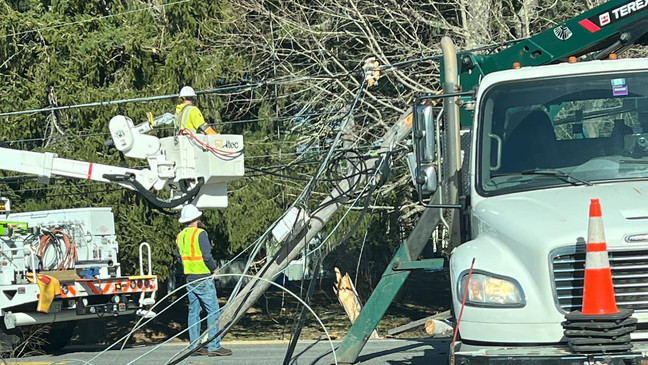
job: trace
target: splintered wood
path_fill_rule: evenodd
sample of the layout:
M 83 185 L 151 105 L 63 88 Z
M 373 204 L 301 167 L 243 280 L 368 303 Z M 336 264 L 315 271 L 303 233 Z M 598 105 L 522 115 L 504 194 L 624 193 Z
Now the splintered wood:
M 333 289 L 339 300 L 345 311 L 353 324 L 362 310 L 362 306 L 352 281 L 351 281 L 347 272 L 343 277 L 338 267 L 335 268 L 336 278 L 336 282 Z M 381 337 L 379 337 L 375 328 L 370 337 L 376 339 Z

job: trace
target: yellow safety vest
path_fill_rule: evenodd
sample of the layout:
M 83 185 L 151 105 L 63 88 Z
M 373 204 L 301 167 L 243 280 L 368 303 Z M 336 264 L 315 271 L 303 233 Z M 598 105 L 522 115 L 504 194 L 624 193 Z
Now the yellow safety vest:
M 176 106 L 176 124 L 178 128 L 184 129 L 188 129 L 195 132 L 205 123 L 204 117 L 198 108 L 192 105 L 184 104 L 180 104 Z
M 178 234 L 176 242 L 180 253 L 184 269 L 184 275 L 195 274 L 209 274 L 211 272 L 204 262 L 199 243 L 199 236 L 204 230 L 199 228 L 187 227 Z

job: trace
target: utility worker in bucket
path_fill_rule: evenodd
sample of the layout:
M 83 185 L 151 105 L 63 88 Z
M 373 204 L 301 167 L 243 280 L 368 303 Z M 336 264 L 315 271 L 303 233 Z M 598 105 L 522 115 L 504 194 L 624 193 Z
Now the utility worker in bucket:
M 192 355 L 228 356 L 232 354 L 232 350 L 221 347 L 221 336 L 215 337 L 219 331 L 218 321 L 220 316 L 220 311 L 216 289 L 213 281 L 210 277 L 212 273 L 217 273 L 216 263 L 211 253 L 211 244 L 206 231 L 198 227 L 202 213 L 196 206 L 189 204 L 182 208 L 179 222 L 186 226 L 178 235 L 176 241 L 179 255 L 186 278 L 189 303 L 188 316 L 189 335 L 191 343 L 190 348 L 194 351 L 200 344 L 201 325 L 200 320 L 201 309 L 205 310 L 207 314 L 207 325 L 209 329 L 209 338 L 215 338 L 207 345 L 207 349 L 201 348 Z
M 175 116 L 176 126 L 180 129 L 188 129 L 195 133 L 195 132 L 199 131 L 209 135 L 213 135 L 218 134 L 213 128 L 206 123 L 202 114 L 198 108 L 194 105 L 194 100 L 197 95 L 191 86 L 184 86 L 180 91 L 179 96 L 183 102 L 176 106 L 176 112 Z

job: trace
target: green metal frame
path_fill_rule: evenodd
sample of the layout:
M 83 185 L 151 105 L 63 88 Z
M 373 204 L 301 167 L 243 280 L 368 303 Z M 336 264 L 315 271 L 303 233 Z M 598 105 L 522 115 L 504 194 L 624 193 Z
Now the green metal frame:
M 424 212 L 414 230 L 407 240 L 401 244 L 398 250 L 383 274 L 374 291 L 341 343 L 336 352 L 339 363 L 354 363 L 365 344 L 390 305 L 396 295 L 410 274 L 412 270 L 424 269 L 429 270 L 444 270 L 444 258 L 418 260 L 432 233 L 440 221 L 439 209 L 428 208 Z M 432 200 L 438 204 L 437 193 Z
M 545 65 L 565 61 L 572 56 L 578 57 L 599 51 L 603 51 L 600 57 L 607 57 L 608 54 L 638 42 L 648 31 L 648 22 L 643 19 L 648 17 L 648 6 L 630 12 L 630 7 L 637 8 L 631 4 L 636 4 L 635 0 L 610 0 L 603 4 L 552 28 L 526 39 L 522 40 L 499 52 L 488 55 L 479 55 L 471 53 L 457 53 L 461 91 L 469 91 L 476 87 L 484 75 L 494 72 L 513 68 L 514 63 L 518 63 L 521 67 Z M 461 115 L 461 125 L 465 127 L 472 125 L 472 111 L 468 111 L 462 108 Z M 601 26 L 599 18 L 606 14 L 611 18 L 610 23 Z M 465 103 L 471 100 L 467 97 L 461 97 Z M 441 78 L 443 84 L 444 77 L 442 73 Z M 614 14 L 620 15 L 618 20 Z

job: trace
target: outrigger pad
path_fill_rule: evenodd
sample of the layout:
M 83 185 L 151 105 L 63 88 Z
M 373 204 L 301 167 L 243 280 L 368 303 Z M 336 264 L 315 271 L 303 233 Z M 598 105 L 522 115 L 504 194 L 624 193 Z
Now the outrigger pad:
M 575 329 L 565 329 L 564 333 L 566 337 L 605 337 L 603 338 L 612 337 L 618 337 L 629 334 L 635 330 L 636 330 L 636 326 L 628 326 L 614 329 L 606 330 L 602 332 L 597 330 Z
M 626 352 L 632 349 L 631 337 L 630 335 L 636 328 L 637 319 L 630 316 L 635 312 L 631 309 L 621 309 L 618 313 L 603 315 L 586 315 L 579 311 L 575 311 L 565 315 L 566 321 L 562 322 L 564 333 L 572 350 L 577 353 L 601 353 Z
M 585 321 L 581 322 L 573 321 L 568 321 L 562 322 L 562 326 L 566 329 L 581 330 L 589 329 L 593 330 L 608 331 L 617 329 L 621 328 L 636 327 L 637 319 L 632 317 L 630 317 L 620 322 L 597 322 Z
M 602 345 L 602 346 L 610 344 L 614 345 L 617 344 L 630 343 L 631 339 L 629 334 L 615 338 L 604 338 L 600 337 L 590 338 L 586 337 L 570 338 L 568 343 L 573 346 L 576 345 Z
M 634 309 L 620 309 L 618 313 L 609 314 L 601 315 L 588 315 L 584 314 L 580 311 L 574 311 L 569 313 L 564 316 L 568 321 L 575 322 L 607 322 L 622 321 L 628 318 L 634 313 Z

